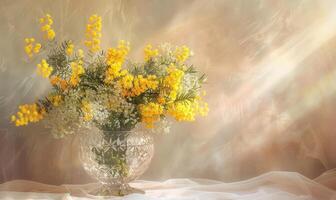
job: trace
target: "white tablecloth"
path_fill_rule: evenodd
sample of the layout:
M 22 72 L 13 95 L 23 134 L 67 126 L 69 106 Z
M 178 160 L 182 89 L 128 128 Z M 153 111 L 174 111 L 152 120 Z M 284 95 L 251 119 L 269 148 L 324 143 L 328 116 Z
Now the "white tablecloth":
M 137 181 L 130 184 L 133 186 L 145 190 L 147 194 L 134 194 L 123 197 L 115 197 L 109 199 L 142 200 L 202 200 L 211 199 L 226 200 L 230 199 L 237 200 L 306 200 L 314 199 L 319 200 L 329 200 L 336 199 L 336 171 L 332 170 L 313 180 L 307 178 L 297 173 L 291 172 L 272 172 L 244 181 L 230 183 L 226 183 L 218 181 L 202 179 L 173 179 L 161 182 L 151 181 Z M 69 185 L 53 186 L 29 181 L 19 180 L 15 180 L 0 185 L 0 199 L 10 199 L 21 200 L 25 199 L 52 200 L 73 200 L 93 199 L 86 193 L 91 189 L 98 186 L 97 184 L 75 185 Z

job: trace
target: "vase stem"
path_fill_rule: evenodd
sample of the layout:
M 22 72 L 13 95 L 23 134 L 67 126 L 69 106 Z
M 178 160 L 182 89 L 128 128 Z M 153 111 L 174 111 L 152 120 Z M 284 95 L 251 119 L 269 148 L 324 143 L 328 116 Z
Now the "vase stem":
M 123 196 L 134 193 L 145 194 L 145 192 L 144 191 L 139 189 L 133 188 L 128 184 L 126 183 L 124 183 L 120 184 L 102 184 L 102 186 L 98 190 L 90 193 L 96 196 Z

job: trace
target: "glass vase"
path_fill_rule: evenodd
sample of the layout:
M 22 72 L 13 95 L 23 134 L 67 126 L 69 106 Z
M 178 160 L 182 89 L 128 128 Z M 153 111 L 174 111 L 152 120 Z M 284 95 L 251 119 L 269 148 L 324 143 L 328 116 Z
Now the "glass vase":
M 102 185 L 96 190 L 89 193 L 96 196 L 122 196 L 133 193 L 144 193 L 144 191 L 130 187 L 129 183 L 137 178 L 147 170 L 154 153 L 154 145 L 152 136 L 140 131 L 113 131 L 99 130 L 97 131 L 92 131 L 83 135 L 80 140 L 80 155 L 81 161 L 86 172 L 92 177 L 98 180 Z

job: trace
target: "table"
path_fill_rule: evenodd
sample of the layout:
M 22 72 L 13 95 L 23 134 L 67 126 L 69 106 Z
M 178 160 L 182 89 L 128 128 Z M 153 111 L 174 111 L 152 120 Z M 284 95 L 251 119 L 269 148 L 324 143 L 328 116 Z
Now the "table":
M 226 200 L 230 199 L 237 200 L 307 200 L 315 199 L 320 200 L 329 200 L 336 199 L 336 170 L 330 170 L 315 179 L 309 179 L 295 172 L 282 172 L 278 171 L 270 172 L 248 180 L 238 182 L 228 183 L 213 180 L 201 179 L 172 179 L 164 181 L 149 181 L 139 180 L 131 183 L 131 186 L 145 190 L 147 194 L 134 194 L 123 197 L 114 197 L 108 199 L 143 200 L 200 200 L 211 199 Z M 29 199 L 46 200 L 73 200 L 96 199 L 98 197 L 92 197 L 86 192 L 99 185 L 96 183 L 81 185 L 62 185 L 58 186 L 50 185 L 24 180 L 16 180 L 0 184 L 0 199 L 6 199 L 25 200 Z

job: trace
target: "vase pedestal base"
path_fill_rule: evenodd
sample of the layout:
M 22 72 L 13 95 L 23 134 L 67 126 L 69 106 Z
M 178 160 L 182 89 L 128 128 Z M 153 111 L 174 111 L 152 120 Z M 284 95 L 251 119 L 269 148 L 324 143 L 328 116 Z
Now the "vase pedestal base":
M 139 194 L 145 194 L 145 191 L 129 186 L 129 184 L 101 184 L 99 188 L 96 189 L 89 192 L 90 195 L 95 196 L 104 197 L 108 198 L 114 196 L 123 196 L 136 193 Z

